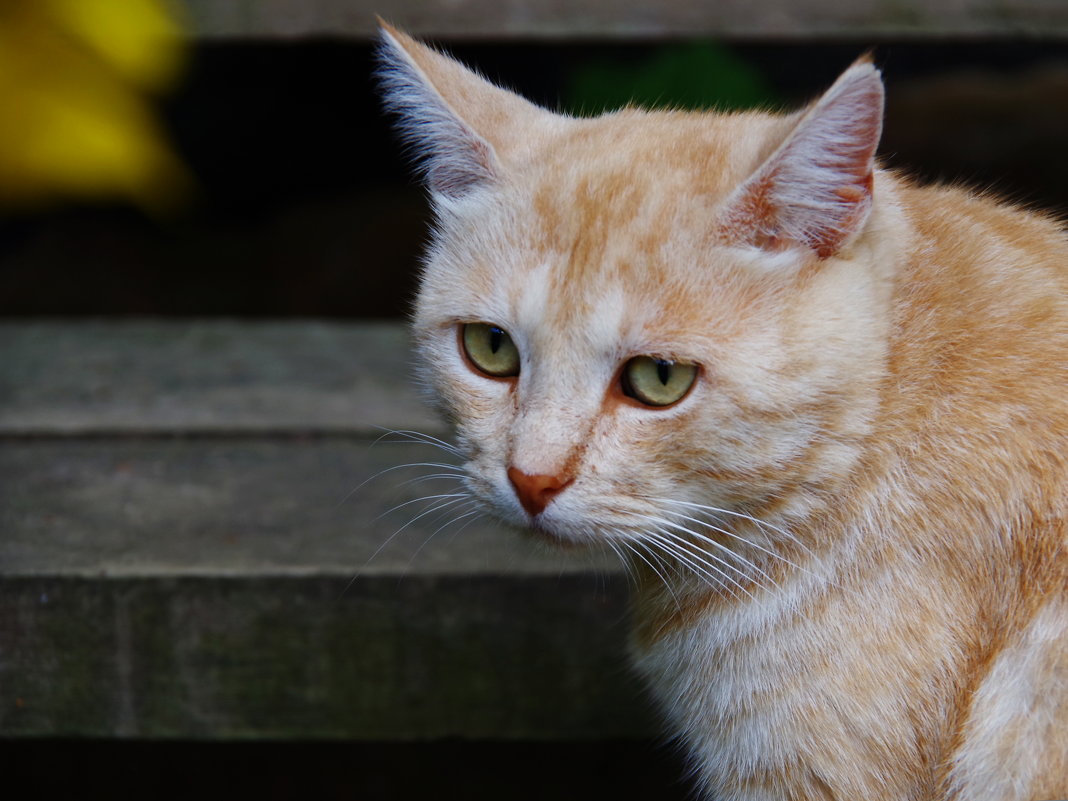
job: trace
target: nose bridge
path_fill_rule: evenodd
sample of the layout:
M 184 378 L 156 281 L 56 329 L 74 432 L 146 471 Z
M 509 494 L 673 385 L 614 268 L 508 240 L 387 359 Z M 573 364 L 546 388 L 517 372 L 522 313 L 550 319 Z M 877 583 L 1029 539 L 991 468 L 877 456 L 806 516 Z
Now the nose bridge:
M 526 343 L 527 355 L 516 389 L 517 407 L 511 434 L 509 464 L 529 475 L 547 475 L 571 479 L 601 413 L 607 385 L 615 368 L 614 359 L 626 322 L 624 300 L 613 284 L 606 283 L 595 290 L 586 289 L 584 295 L 569 302 L 547 302 L 540 309 L 541 318 L 525 327 L 531 333 Z M 554 286 L 556 292 L 580 292 L 560 274 Z
M 569 386 L 566 380 L 549 380 L 543 375 L 534 377 L 528 386 L 520 388 L 519 407 L 510 442 L 509 465 L 527 474 L 556 476 L 569 481 L 578 454 L 585 445 L 596 409 L 589 408 L 590 388 L 583 390 Z

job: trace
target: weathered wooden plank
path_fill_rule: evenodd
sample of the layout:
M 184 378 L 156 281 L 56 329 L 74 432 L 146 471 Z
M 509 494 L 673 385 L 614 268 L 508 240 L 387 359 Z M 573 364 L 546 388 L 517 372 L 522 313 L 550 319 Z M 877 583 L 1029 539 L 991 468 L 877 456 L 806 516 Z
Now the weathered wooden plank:
M 13 575 L 153 576 L 209 574 L 323 575 L 346 581 L 358 575 L 412 576 L 434 574 L 468 575 L 547 575 L 554 581 L 560 573 L 612 569 L 613 562 L 549 549 L 484 517 L 462 517 L 473 509 L 465 498 L 433 498 L 460 490 L 454 479 L 418 480 L 444 471 L 437 466 L 392 469 L 410 463 L 443 463 L 441 452 L 430 447 L 333 438 L 227 439 L 65 439 L 8 441 L 0 449 L 0 578 Z M 451 505 L 424 515 L 425 510 L 452 501 Z
M 203 38 L 282 38 L 320 36 L 370 37 L 374 33 L 376 13 L 416 34 L 454 39 L 523 38 L 654 38 L 703 36 L 792 40 L 839 38 L 887 39 L 897 37 L 1063 37 L 1068 35 L 1068 5 L 1060 0 L 853 0 L 700 0 L 669 0 L 653 3 L 636 3 L 631 0 L 514 0 L 504 3 L 493 0 L 392 0 L 388 3 L 350 0 L 184 0 L 193 34 Z
M 426 448 L 334 438 L 52 439 L 7 441 L 0 450 L 0 736 L 242 737 L 408 739 L 442 737 L 562 739 L 639 736 L 651 732 L 649 713 L 624 667 L 626 586 L 617 565 L 548 552 L 487 522 L 437 529 L 447 520 L 418 516 L 424 505 L 416 502 L 376 521 L 383 509 L 456 487 L 408 482 L 411 472 L 391 471 L 353 491 L 366 477 L 396 464 L 429 460 Z
M 372 434 L 384 428 L 414 428 L 441 433 L 441 424 L 419 397 L 411 379 L 411 362 L 404 327 L 394 323 L 238 322 L 201 320 L 195 321 L 0 322 L 0 434 L 16 434 L 176 432 L 349 432 Z
M 543 578 L 492 576 L 379 577 L 357 583 L 342 595 L 343 582 L 315 576 L 262 576 L 238 580 L 231 576 L 103 579 L 48 576 L 3 579 L 0 591 L 0 736 L 80 736 L 166 738 L 241 738 L 414 740 L 447 737 L 561 740 L 649 735 L 654 729 L 639 690 L 623 668 L 621 593 L 591 574 L 554 578 L 550 593 Z

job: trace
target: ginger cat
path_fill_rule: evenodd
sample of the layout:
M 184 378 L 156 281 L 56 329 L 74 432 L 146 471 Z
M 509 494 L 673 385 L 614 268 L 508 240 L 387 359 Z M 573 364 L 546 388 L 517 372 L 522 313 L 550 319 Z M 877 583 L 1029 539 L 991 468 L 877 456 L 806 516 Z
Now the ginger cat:
M 624 110 L 585 120 L 553 114 L 491 84 L 456 62 L 385 25 L 380 44 L 386 100 L 420 159 L 436 218 L 413 326 L 425 374 L 456 426 L 467 490 L 499 517 L 560 543 L 599 543 L 620 553 L 635 576 L 633 657 L 690 756 L 704 797 L 726 801 L 841 799 L 1037 800 L 1068 797 L 1068 240 L 1055 222 L 959 189 L 918 187 L 874 162 L 882 123 L 883 84 L 873 64 L 859 60 L 816 102 L 794 115 Z

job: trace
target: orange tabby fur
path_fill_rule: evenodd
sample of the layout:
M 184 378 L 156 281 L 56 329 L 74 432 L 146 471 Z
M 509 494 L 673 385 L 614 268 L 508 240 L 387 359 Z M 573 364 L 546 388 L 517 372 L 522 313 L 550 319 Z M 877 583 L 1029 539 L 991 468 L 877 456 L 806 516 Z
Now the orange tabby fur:
M 387 26 L 382 37 L 387 97 L 421 153 L 438 221 L 414 321 L 427 375 L 456 425 L 471 491 L 501 517 L 563 542 L 601 542 L 626 553 L 636 576 L 634 659 L 692 756 L 696 778 L 710 799 L 915 799 L 1021 801 L 1068 797 L 1068 473 L 1068 242 L 1055 222 L 958 189 L 922 188 L 872 165 L 882 113 L 882 85 L 872 65 L 859 61 L 818 103 L 796 115 L 621 111 L 593 119 L 570 119 L 539 109 Z M 690 394 L 667 408 L 644 408 L 620 386 L 626 359 L 644 354 L 701 366 Z M 514 338 L 523 366 L 514 379 L 483 376 L 461 353 L 456 328 L 471 321 L 498 325 Z M 537 515 L 518 503 L 512 470 L 566 487 Z

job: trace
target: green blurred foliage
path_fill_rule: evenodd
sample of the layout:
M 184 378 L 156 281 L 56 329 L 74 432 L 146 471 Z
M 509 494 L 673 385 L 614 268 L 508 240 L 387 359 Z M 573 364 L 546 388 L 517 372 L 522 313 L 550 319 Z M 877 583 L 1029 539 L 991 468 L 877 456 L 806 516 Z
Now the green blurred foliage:
M 717 109 L 722 111 L 779 106 L 781 99 L 760 72 L 723 45 L 709 41 L 663 46 L 647 57 L 636 61 L 607 58 L 593 62 L 576 71 L 564 90 L 564 110 L 576 114 L 589 115 L 630 105 L 648 108 Z

